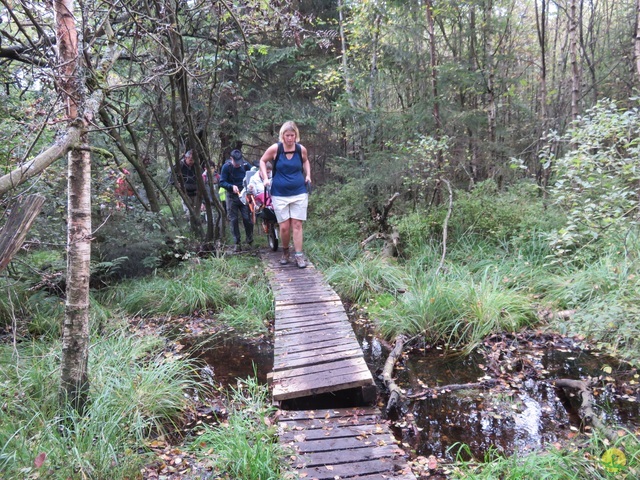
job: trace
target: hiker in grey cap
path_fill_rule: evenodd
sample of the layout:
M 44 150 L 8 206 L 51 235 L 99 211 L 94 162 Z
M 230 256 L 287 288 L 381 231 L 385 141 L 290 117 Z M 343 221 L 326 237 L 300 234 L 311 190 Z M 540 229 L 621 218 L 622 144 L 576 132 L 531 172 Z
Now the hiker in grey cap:
M 241 237 L 239 225 L 239 218 L 242 217 L 246 238 L 246 242 L 250 247 L 253 242 L 253 225 L 250 215 L 249 207 L 242 203 L 239 195 L 244 186 L 243 183 L 246 171 L 251 170 L 251 165 L 244 159 L 240 150 L 234 149 L 230 155 L 230 159 L 222 166 L 219 185 L 227 191 L 226 202 L 229 218 L 235 243 L 235 251 L 241 251 Z

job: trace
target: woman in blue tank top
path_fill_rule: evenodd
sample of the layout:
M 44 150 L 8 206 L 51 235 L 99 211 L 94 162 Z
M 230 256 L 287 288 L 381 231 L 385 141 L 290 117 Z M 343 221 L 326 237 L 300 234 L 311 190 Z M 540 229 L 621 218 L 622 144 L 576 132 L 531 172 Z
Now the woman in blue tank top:
M 260 170 L 266 190 L 270 185 L 274 210 L 279 224 L 280 236 L 283 247 L 283 256 L 279 263 L 284 265 L 290 261 L 289 245 L 292 235 L 295 251 L 294 259 L 299 268 L 306 268 L 306 262 L 303 252 L 303 222 L 307 219 L 308 189 L 311 183 L 310 163 L 308 159 L 306 148 L 300 144 L 299 129 L 293 121 L 287 121 L 282 126 L 279 133 L 279 142 L 270 146 L 260 159 Z M 271 162 L 273 166 L 273 175 L 271 179 L 267 177 L 266 162 Z

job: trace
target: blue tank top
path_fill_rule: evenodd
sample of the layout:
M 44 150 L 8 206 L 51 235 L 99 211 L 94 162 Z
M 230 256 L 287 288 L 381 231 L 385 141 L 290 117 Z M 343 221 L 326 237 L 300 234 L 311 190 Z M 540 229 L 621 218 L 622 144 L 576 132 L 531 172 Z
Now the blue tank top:
M 302 159 L 299 153 L 295 152 L 290 160 L 287 158 L 285 153 L 280 154 L 276 161 L 276 168 L 275 174 L 272 180 L 271 194 L 275 196 L 293 196 L 306 193 L 305 179 L 302 166 Z

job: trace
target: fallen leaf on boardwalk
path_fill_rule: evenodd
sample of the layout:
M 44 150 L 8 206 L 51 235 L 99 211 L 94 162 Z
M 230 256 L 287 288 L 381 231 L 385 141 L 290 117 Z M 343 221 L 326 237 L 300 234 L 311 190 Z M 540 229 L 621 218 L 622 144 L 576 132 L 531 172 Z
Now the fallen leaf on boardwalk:
M 331 471 L 335 468 L 332 466 L 329 465 L 325 466 L 326 469 Z
M 294 436 L 294 440 L 297 442 L 301 442 L 305 440 L 307 435 L 301 434 Z

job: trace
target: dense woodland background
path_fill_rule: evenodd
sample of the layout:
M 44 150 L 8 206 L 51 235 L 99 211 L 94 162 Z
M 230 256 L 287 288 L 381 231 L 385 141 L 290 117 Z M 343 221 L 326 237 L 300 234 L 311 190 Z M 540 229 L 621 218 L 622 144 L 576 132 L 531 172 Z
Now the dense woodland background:
M 601 323 L 620 327 L 618 338 L 600 329 L 595 336 L 637 360 L 637 254 L 640 52 L 640 0 L 549 0 L 401 1 L 299 0 L 195 1 L 1 0 L 0 19 L 0 206 L 3 226 L 26 198 L 45 199 L 19 254 L 4 246 L 0 256 L 3 279 L 0 324 L 15 332 L 21 324 L 32 333 L 41 331 L 39 305 L 64 301 L 61 398 L 82 410 L 88 394 L 89 313 L 101 329 L 105 318 L 94 293 L 127 277 L 156 273 L 199 257 L 223 255 L 228 240 L 221 203 L 205 193 L 212 185 L 198 184 L 205 214 L 194 210 L 186 220 L 181 207 L 182 187 L 169 184 L 167 171 L 191 148 L 201 171 L 211 162 L 220 168 L 232 149 L 241 147 L 248 161 L 255 161 L 276 140 L 281 123 L 294 119 L 308 150 L 315 187 L 309 231 L 309 253 L 319 268 L 350 260 L 352 271 L 327 271 L 342 296 L 363 302 L 384 291 L 412 291 L 380 272 L 381 290 L 364 281 L 366 296 L 355 287 L 360 275 L 373 275 L 368 259 L 406 261 L 404 271 L 434 273 L 403 300 L 375 298 L 384 335 L 422 332 L 428 340 L 466 343 L 465 334 L 422 323 L 439 317 L 420 301 L 447 296 L 433 281 L 480 257 L 489 273 L 488 261 L 500 257 L 505 269 L 497 283 L 552 302 L 533 316 L 540 320 L 552 310 L 569 310 L 592 302 L 575 324 Z M 153 304 L 130 306 L 128 314 L 156 308 Z M 384 309 L 397 300 L 399 304 L 384 321 Z M 590 269 L 601 266 L 598 281 Z M 392 319 L 410 319 L 402 326 Z

